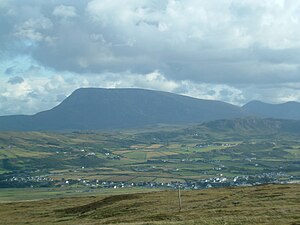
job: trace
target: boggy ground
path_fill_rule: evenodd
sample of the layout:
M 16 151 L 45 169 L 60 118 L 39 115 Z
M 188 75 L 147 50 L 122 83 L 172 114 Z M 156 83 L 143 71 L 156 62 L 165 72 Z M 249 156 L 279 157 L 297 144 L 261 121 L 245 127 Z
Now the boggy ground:
M 226 188 L 221 188 L 190 191 L 181 191 L 182 203 L 182 209 L 179 213 L 178 204 L 177 191 L 161 191 L 149 193 L 124 194 L 120 195 L 104 197 L 99 196 L 59 198 L 35 201 L 30 201 L 3 203 L 0 204 L 0 212 L 1 224 L 9 225 L 28 224 L 85 224 L 89 225 L 94 224 L 132 224 L 136 225 L 157 224 L 179 224 L 228 225 L 300 225 L 300 184 L 291 184 L 289 185 L 266 185 L 250 187 Z

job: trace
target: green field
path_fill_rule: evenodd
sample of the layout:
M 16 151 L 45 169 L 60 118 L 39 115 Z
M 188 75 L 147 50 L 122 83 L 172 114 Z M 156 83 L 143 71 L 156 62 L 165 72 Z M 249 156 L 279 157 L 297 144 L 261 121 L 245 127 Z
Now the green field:
M 94 179 L 99 181 L 126 182 L 160 182 L 164 181 L 171 182 L 194 182 L 207 178 L 224 176 L 229 179 L 239 176 L 267 176 L 269 181 L 299 180 L 300 170 L 300 138 L 298 133 L 273 133 L 265 130 L 261 131 L 217 130 L 210 130 L 206 127 L 199 125 L 185 127 L 170 127 L 166 126 L 124 131 L 96 132 L 70 132 L 60 133 L 38 132 L 0 132 L 0 180 L 7 179 L 6 174 L 12 174 L 9 176 L 45 176 L 58 182 L 62 180 Z M 0 187 L 9 187 L 1 183 Z M 28 183 L 26 187 L 31 187 Z

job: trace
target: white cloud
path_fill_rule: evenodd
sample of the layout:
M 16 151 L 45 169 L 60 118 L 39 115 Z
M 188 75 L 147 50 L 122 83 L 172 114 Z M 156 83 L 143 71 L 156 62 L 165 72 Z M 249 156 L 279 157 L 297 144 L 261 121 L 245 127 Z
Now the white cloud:
M 76 8 L 72 6 L 60 5 L 56 7 L 55 8 L 53 11 L 53 15 L 60 17 L 68 18 L 73 17 L 75 17 L 77 15 L 76 12 Z
M 219 47 L 220 45 L 226 48 L 235 47 L 248 47 L 252 44 L 258 44 L 272 48 L 285 48 L 299 46 L 299 38 L 300 31 L 291 28 L 299 27 L 299 15 L 300 3 L 289 1 L 275 1 L 271 0 L 263 1 L 242 1 L 238 0 L 224 1 L 191 0 L 179 1 L 171 0 L 167 1 L 162 8 L 157 9 L 155 6 L 155 1 L 120 1 L 94 0 L 88 3 L 87 10 L 93 17 L 105 26 L 116 26 L 121 29 L 121 32 L 127 32 L 131 35 L 140 28 L 133 26 L 139 24 L 146 26 L 156 26 L 156 30 L 152 30 L 154 35 L 158 31 L 167 31 L 170 38 L 163 41 L 166 42 L 186 44 L 188 42 L 197 42 L 198 44 L 210 42 L 211 46 Z
M 220 84 L 199 83 L 195 83 L 190 81 L 182 81 L 178 86 L 177 93 L 202 99 L 218 100 L 227 102 L 232 104 L 239 105 L 240 105 L 245 102 L 245 98 L 243 94 L 243 91 L 239 89 L 232 86 Z
M 244 96 L 247 101 L 254 100 L 259 100 L 270 103 L 283 103 L 289 101 L 295 101 L 300 102 L 300 82 L 296 82 L 298 83 L 285 83 L 278 85 L 250 85 L 246 87 L 242 87 Z
M 51 20 L 45 17 L 40 17 L 42 18 L 37 18 L 35 19 L 31 18 L 27 20 L 21 24 L 15 26 L 15 34 L 18 38 L 23 39 L 28 39 L 32 41 L 38 41 L 49 40 L 50 38 L 44 35 L 42 31 L 47 30 L 51 28 L 53 24 L 52 24 Z

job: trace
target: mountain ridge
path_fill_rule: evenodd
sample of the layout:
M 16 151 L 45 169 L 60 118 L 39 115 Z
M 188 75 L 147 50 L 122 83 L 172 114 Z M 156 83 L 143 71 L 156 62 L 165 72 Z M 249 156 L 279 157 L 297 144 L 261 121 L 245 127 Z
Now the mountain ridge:
M 242 109 L 250 114 L 261 117 L 266 118 L 289 119 L 293 119 L 300 120 L 300 104 L 299 102 L 291 101 L 283 103 L 277 104 L 265 103 L 265 102 L 254 100 L 256 101 L 251 101 L 246 104 L 242 107 Z
M 166 92 L 141 89 L 113 89 L 91 88 L 81 88 L 76 90 L 60 104 L 53 108 L 36 114 L 31 116 L 12 116 L 0 117 L 0 130 L 78 130 L 91 130 L 139 127 L 147 125 L 163 123 L 169 124 L 192 123 L 198 123 L 218 119 L 234 118 L 246 115 L 239 107 L 224 102 L 212 100 L 204 100 Z
M 226 119 L 211 121 L 202 124 L 210 130 L 217 131 L 224 131 L 237 132 L 239 133 L 244 132 L 248 134 L 251 133 L 261 134 L 274 133 L 283 133 L 281 132 L 290 133 L 300 133 L 300 120 L 294 120 L 280 119 L 270 118 L 248 117 L 243 118 L 239 118 L 227 120 Z
M 199 123 L 217 120 L 230 119 L 253 116 L 265 118 L 288 119 L 300 119 L 300 103 L 295 102 L 291 102 L 280 104 L 270 104 L 258 101 L 252 101 L 241 107 L 220 101 L 199 99 L 191 97 L 167 92 L 133 88 L 108 89 L 102 88 L 79 88 L 59 104 L 51 109 L 37 113 L 33 115 L 22 115 L 0 116 L 0 130 L 41 131 L 80 130 L 93 130 L 122 129 L 142 127 L 149 125 L 162 124 L 176 124 Z

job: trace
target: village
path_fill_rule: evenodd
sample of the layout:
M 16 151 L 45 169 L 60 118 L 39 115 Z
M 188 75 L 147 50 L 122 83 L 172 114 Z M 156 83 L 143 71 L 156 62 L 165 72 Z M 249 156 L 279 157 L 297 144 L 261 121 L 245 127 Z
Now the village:
M 247 176 L 249 175 L 230 177 L 226 177 L 221 174 L 215 177 L 198 180 L 191 180 L 183 182 L 176 181 L 168 182 L 153 182 L 155 181 L 147 182 L 127 182 L 107 181 L 95 179 L 85 179 L 81 178 L 77 179 L 67 179 L 63 178 L 58 180 L 53 179 L 49 175 L 31 176 L 25 174 L 0 176 L 0 188 L 21 188 L 25 187 L 29 188 L 52 187 L 70 187 L 74 186 L 79 187 L 87 187 L 92 189 L 99 188 L 115 189 L 124 188 L 130 188 L 134 187 L 145 188 L 170 189 L 177 189 L 179 188 L 187 190 L 211 188 L 216 187 L 224 187 L 247 186 L 275 183 L 279 184 L 292 183 L 300 183 L 300 177 L 296 177 L 281 173 L 265 173 L 260 175 L 255 175 Z

